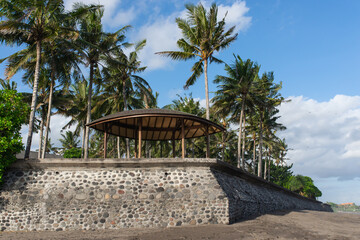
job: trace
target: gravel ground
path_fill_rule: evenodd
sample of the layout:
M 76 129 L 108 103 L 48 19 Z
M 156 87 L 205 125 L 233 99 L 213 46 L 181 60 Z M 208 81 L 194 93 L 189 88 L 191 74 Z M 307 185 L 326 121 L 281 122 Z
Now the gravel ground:
M 161 240 L 178 239 L 240 239 L 341 239 L 360 239 L 360 215 L 344 213 L 335 213 L 311 211 L 282 211 L 264 215 L 252 219 L 246 220 L 230 225 L 215 225 L 189 226 L 168 228 L 134 229 L 108 230 L 84 231 L 79 230 L 77 231 L 52 232 L 48 231 L 40 232 L 4 232 L 0 233 L 0 239 L 14 240 L 41 239 L 72 239 L 76 240 L 95 239 L 99 239 L 103 240 L 108 239 L 142 240 L 151 239 Z

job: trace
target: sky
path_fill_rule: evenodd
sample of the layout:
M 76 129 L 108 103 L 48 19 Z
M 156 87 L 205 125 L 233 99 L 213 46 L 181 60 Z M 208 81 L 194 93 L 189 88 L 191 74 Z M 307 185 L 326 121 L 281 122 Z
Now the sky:
M 278 134 L 285 139 L 290 147 L 288 164 L 293 163 L 293 173 L 310 176 L 324 195 L 318 200 L 340 203 L 354 202 L 360 205 L 360 81 L 359 77 L 360 63 L 360 1 L 354 0 L 337 1 L 333 0 L 303 1 L 276 0 L 246 1 L 230 1 L 224 0 L 215 2 L 219 5 L 219 17 L 226 16 L 227 27 L 236 26 L 237 40 L 228 48 L 215 55 L 230 65 L 234 60 L 234 53 L 244 59 L 249 59 L 261 65 L 261 72 L 273 71 L 277 82 L 282 82 L 281 95 L 291 101 L 284 103 L 280 106 L 280 120 L 288 129 Z M 205 106 L 204 77 L 200 77 L 195 84 L 185 91 L 182 86 L 190 75 L 190 71 L 193 61 L 183 62 L 175 61 L 153 54 L 158 51 L 177 50 L 176 42 L 182 35 L 175 22 L 176 17 L 187 17 L 183 1 L 169 0 L 109 0 L 103 1 L 83 0 L 84 3 L 101 3 L 105 8 L 103 23 L 106 31 L 115 31 L 128 24 L 133 27 L 126 33 L 128 42 L 136 42 L 146 38 L 147 44 L 140 55 L 140 59 L 147 69 L 142 75 L 150 84 L 154 91 L 159 92 L 159 107 L 169 104 L 180 95 L 191 94 Z M 55 115 L 52 120 L 50 136 L 55 145 L 59 145 L 61 127 L 69 120 Z M 216 75 L 225 75 L 224 66 L 213 63 L 209 67 L 209 89 L 211 98 L 217 89 L 212 82 Z M 1 45 L 0 58 L 5 57 L 19 49 Z M 18 83 L 18 91 L 31 91 L 29 87 L 21 83 L 21 73 L 12 78 Z M 69 11 L 76 0 L 65 0 L 65 6 Z M 32 149 L 37 149 L 39 138 L 35 133 Z M 5 64 L 0 64 L 0 77 L 4 78 L 3 74 Z M 211 6 L 211 1 L 201 1 L 206 7 Z M 27 131 L 24 127 L 22 133 L 25 139 Z M 199 1 L 187 1 L 196 5 Z

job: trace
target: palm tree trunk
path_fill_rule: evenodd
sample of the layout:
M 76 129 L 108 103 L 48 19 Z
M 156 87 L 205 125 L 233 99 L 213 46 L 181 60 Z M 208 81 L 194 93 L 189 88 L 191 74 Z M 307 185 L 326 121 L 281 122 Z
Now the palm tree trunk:
M 192 141 L 192 158 L 196 157 L 195 156 L 195 150 L 194 143 L 194 139 L 190 140 Z
M 222 132 L 222 161 L 226 160 L 225 159 L 225 155 L 224 157 L 225 151 L 225 132 Z
M 43 140 L 43 136 L 44 120 L 45 120 L 44 117 L 45 114 L 43 108 L 41 108 L 41 118 L 40 129 L 39 140 L 39 144 L 38 157 L 40 160 L 41 156 L 42 144 Z
M 255 173 L 256 168 L 255 170 L 256 163 L 256 137 L 254 132 L 253 135 L 253 171 L 254 175 Z
M 125 80 L 124 78 L 122 82 L 123 86 L 123 96 L 124 106 L 124 110 L 126 111 L 128 110 L 127 106 L 126 95 L 126 87 Z M 130 157 L 130 147 L 129 140 L 128 138 L 124 139 L 126 140 L 126 155 L 129 160 Z
M 245 120 L 246 118 L 245 113 L 244 111 L 243 124 L 243 128 L 242 132 L 243 130 L 242 146 L 242 168 L 245 169 L 245 142 L 246 138 L 245 133 Z
M 226 135 L 226 131 L 225 131 L 223 132 L 222 133 L 222 161 L 226 160 L 225 159 L 225 155 L 224 157 L 225 153 L 225 143 Z M 226 121 L 224 117 L 223 119 L 223 126 L 225 130 L 226 128 Z
M 90 76 L 88 92 L 87 112 L 86 124 L 90 123 L 91 119 L 91 101 L 92 93 L 93 75 L 94 67 L 92 62 L 90 62 Z M 88 157 L 89 138 L 89 128 L 87 125 L 85 128 L 85 135 L 84 154 L 84 159 L 87 159 Z
M 263 125 L 262 113 L 260 109 L 260 123 L 259 140 L 259 152 L 258 169 L 258 177 L 261 177 L 262 173 L 262 150 L 263 138 L 262 133 L 263 129 L 262 125 Z
M 268 152 L 266 147 L 265 156 L 265 160 L 264 169 L 264 173 L 263 177 L 266 181 L 267 174 L 267 170 L 268 170 L 267 166 L 268 162 Z
M 160 158 L 164 157 L 163 156 L 163 143 L 164 142 L 160 141 Z
M 117 154 L 118 158 L 121 158 L 120 147 L 120 138 L 121 137 L 117 136 Z
M 245 101 L 243 98 L 241 111 L 239 125 L 239 131 L 238 144 L 237 148 L 238 146 L 238 156 L 237 167 L 239 168 L 241 167 L 240 163 L 241 165 L 241 149 L 242 133 L 242 127 L 244 111 Z
M 268 167 L 268 181 L 270 181 L 270 175 L 271 165 L 271 161 L 269 158 Z M 270 153 L 270 155 L 271 155 L 271 154 Z
M 151 141 L 149 144 L 148 154 L 148 158 L 152 158 L 152 155 L 153 145 Z
M 207 72 L 208 66 L 208 58 L 204 59 L 204 68 L 205 82 L 205 86 L 206 104 L 206 119 L 209 120 L 210 120 L 210 115 L 209 102 L 209 98 L 208 81 L 208 76 Z M 207 146 L 210 146 L 210 137 L 209 135 L 206 139 L 207 143 Z M 210 157 L 210 155 L 206 157 Z
M 270 174 L 271 160 L 271 150 L 269 149 L 268 161 L 267 172 L 267 176 L 266 177 L 269 182 L 270 180 Z
M 46 124 L 45 135 L 43 145 L 42 157 L 44 160 L 45 156 L 45 151 L 47 143 L 49 129 L 50 123 L 51 113 L 52 105 L 53 91 L 55 78 L 55 74 L 54 67 L 52 68 L 51 79 L 50 88 L 49 97 L 48 108 Z
M 208 58 L 204 59 L 204 67 L 205 83 L 205 87 L 206 103 L 206 119 L 210 120 L 209 105 L 209 95 L 208 90 L 209 92 L 208 87 L 208 76 L 207 72 L 208 66 L 208 59 L 206 59 Z
M 33 92 L 32 95 L 31 109 L 29 121 L 29 125 L 27 141 L 26 149 L 25 151 L 24 158 L 27 159 L 29 158 L 31 146 L 32 141 L 33 129 L 35 114 L 38 88 L 39 72 L 40 68 L 41 52 L 41 42 L 37 40 L 36 47 L 36 53 L 37 51 L 36 58 L 36 62 L 34 78 Z
M 83 133 L 82 146 L 82 150 L 81 157 L 84 157 L 84 153 L 85 139 L 86 129 L 85 124 L 86 124 L 84 120 L 83 125 Z

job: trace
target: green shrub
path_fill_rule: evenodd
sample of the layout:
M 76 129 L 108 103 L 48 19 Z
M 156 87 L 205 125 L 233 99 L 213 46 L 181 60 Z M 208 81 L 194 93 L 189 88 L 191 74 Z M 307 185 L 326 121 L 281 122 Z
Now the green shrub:
M 322 192 L 314 185 L 313 180 L 309 177 L 307 176 L 298 175 L 294 176 L 291 176 L 285 187 L 294 192 L 298 193 L 303 196 L 305 196 L 309 198 L 315 199 L 318 197 L 322 196 Z
M 81 158 L 81 149 L 79 148 L 70 148 L 72 149 L 65 150 L 63 157 L 66 158 Z
M 19 152 L 24 149 L 22 142 L 22 138 L 20 134 L 21 126 L 26 120 L 29 113 L 29 108 L 27 104 L 22 100 L 22 95 L 18 93 L 14 90 L 0 90 L 0 181 L 1 183 L 4 171 L 10 164 L 16 160 L 15 154 Z

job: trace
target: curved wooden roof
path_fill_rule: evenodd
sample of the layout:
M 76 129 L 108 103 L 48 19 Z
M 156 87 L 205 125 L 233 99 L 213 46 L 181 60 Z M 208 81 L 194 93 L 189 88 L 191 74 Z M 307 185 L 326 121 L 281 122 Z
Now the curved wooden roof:
M 141 139 L 146 140 L 169 140 L 173 139 L 177 140 L 182 138 L 182 120 L 184 124 L 185 138 L 194 138 L 202 136 L 206 136 L 208 130 L 208 134 L 212 134 L 226 130 L 223 127 L 213 122 L 195 115 L 177 111 L 165 109 L 138 109 L 136 110 L 124 111 L 102 117 L 86 125 L 97 130 L 104 131 L 110 134 L 133 139 L 138 138 L 138 132 L 141 125 Z

